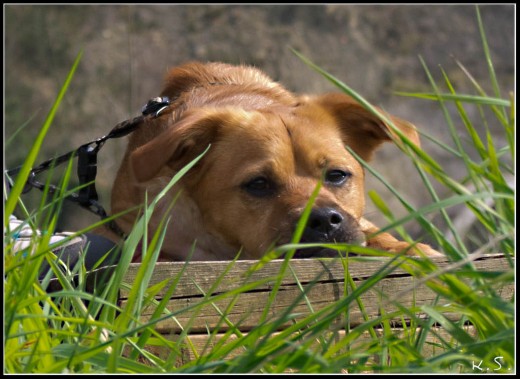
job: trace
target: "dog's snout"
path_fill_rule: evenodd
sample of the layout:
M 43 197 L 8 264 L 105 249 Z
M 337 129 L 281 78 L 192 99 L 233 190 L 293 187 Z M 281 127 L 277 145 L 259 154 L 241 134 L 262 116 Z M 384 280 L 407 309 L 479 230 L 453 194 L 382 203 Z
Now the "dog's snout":
M 326 239 L 339 228 L 341 227 L 344 218 L 341 213 L 336 210 L 332 208 L 319 208 L 311 211 L 307 225 L 307 228 L 315 234 L 320 236 L 319 240 L 320 239 L 324 238 Z
M 340 211 L 335 208 L 329 207 L 313 208 L 310 214 L 300 242 L 305 243 L 349 243 L 362 245 L 365 241 L 365 237 L 359 226 L 358 222 L 349 214 Z M 338 251 L 327 248 L 317 247 L 315 248 L 306 248 L 298 250 L 294 256 L 296 258 L 323 257 L 338 257 Z

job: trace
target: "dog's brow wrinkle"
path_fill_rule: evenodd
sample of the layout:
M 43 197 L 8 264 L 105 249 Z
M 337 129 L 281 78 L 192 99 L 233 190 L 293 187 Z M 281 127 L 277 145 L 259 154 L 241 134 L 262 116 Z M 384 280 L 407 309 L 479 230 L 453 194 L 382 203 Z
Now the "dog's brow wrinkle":
M 318 158 L 318 165 L 320 169 L 324 169 L 327 168 L 328 164 L 329 164 L 328 159 L 324 156 L 320 156 L 322 157 Z
M 279 116 L 281 121 L 282 121 L 282 123 L 285 127 L 290 138 L 291 138 L 291 132 L 285 122 L 281 116 Z

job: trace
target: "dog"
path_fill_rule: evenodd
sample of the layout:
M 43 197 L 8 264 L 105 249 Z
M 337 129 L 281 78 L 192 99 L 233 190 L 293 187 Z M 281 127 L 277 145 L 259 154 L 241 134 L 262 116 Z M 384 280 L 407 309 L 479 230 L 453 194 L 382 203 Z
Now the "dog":
M 114 183 L 111 198 L 113 215 L 144 203 L 146 192 L 148 199 L 153 199 L 181 169 L 209 148 L 193 168 L 187 172 L 160 202 L 149 223 L 149 230 L 155 232 L 164 216 L 172 216 L 159 259 L 165 261 L 184 261 L 193 248 L 192 260 L 232 260 L 240 253 L 240 259 L 259 259 L 272 248 L 290 242 L 303 211 L 319 181 L 322 185 L 311 210 L 301 241 L 308 243 L 347 243 L 367 246 L 388 252 L 432 256 L 440 254 L 428 245 L 419 243 L 412 246 L 386 233 L 378 233 L 378 228 L 364 218 L 364 168 L 345 146 L 368 162 L 376 148 L 396 134 L 395 130 L 350 97 L 341 93 L 331 93 L 315 96 L 294 94 L 256 68 L 243 65 L 237 66 L 221 63 L 191 62 L 169 70 L 161 96 L 166 96 L 173 102 L 156 117 L 148 120 L 132 134 Z M 411 123 L 388 114 L 393 125 L 414 144 L 419 145 L 418 133 Z M 295 258 L 338 256 L 338 251 L 319 248 L 297 250 Z M 139 215 L 139 211 L 132 211 L 117 219 L 117 224 L 125 233 L 129 233 Z

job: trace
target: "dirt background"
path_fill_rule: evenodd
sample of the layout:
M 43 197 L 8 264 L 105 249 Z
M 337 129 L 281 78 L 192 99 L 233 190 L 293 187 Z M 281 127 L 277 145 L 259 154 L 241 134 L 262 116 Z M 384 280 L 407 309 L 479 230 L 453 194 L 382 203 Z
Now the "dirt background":
M 289 48 L 294 48 L 314 62 L 346 83 L 374 104 L 414 123 L 421 129 L 450 145 L 449 131 L 439 106 L 432 102 L 397 96 L 394 91 L 432 91 L 418 56 L 423 58 L 438 83 L 443 79 L 439 67 L 445 70 L 459 92 L 476 93 L 455 60 L 459 60 L 485 89 L 493 93 L 478 28 L 475 6 L 468 5 L 335 5 L 148 5 L 74 6 L 4 5 L 4 131 L 5 135 L 4 154 L 7 168 L 21 164 L 37 134 L 77 54 L 83 50 L 83 58 L 44 144 L 37 162 L 68 151 L 105 134 L 118 122 L 137 115 L 145 102 L 159 93 L 163 76 L 168 68 L 190 60 L 253 64 L 294 92 L 320 93 L 336 90 L 331 84 L 304 64 Z M 484 5 L 480 9 L 503 98 L 514 89 L 515 60 L 514 23 L 515 5 Z M 412 165 L 395 147 L 388 144 L 376 154 L 373 166 L 417 208 L 432 201 Z M 103 204 L 109 209 L 109 191 L 125 146 L 125 140 L 112 140 L 101 150 L 97 185 Z M 61 223 L 62 227 L 70 230 L 84 227 L 95 221 L 95 217 L 73 205 L 67 205 Z M 425 140 L 422 147 L 432 155 L 455 177 L 460 176 L 460 166 L 440 148 Z M 397 216 L 405 212 L 379 181 L 368 175 L 366 188 L 375 189 L 387 200 Z M 367 212 L 376 223 L 386 223 L 368 200 Z M 494 139 L 502 141 L 501 130 L 491 123 Z M 39 200 L 38 194 L 25 198 L 30 207 Z M 478 109 L 469 107 L 467 112 L 478 120 Z M 414 223 L 408 228 L 418 237 L 421 232 Z M 8 141 L 22 127 L 21 132 Z

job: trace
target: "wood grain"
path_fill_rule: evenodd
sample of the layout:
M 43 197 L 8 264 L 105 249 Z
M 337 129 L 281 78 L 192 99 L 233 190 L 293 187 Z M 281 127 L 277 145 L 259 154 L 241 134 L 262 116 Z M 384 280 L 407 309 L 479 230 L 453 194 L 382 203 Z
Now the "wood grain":
M 422 262 L 419 258 L 409 259 L 390 269 L 382 280 L 358 297 L 349 296 L 353 290 L 345 279 L 348 271 L 356 288 L 392 263 L 389 258 L 355 258 L 349 259 L 346 271 L 340 259 L 306 259 L 294 260 L 281 276 L 284 260 L 273 260 L 257 270 L 252 270 L 258 261 L 216 262 L 192 262 L 186 265 L 181 262 L 157 263 L 150 285 L 179 278 L 173 294 L 169 297 L 167 309 L 175 315 L 157 323 L 155 329 L 165 334 L 179 333 L 185 328 L 189 328 L 190 334 L 203 333 L 217 328 L 220 333 L 229 329 L 220 312 L 225 312 L 227 319 L 243 332 L 249 331 L 261 322 L 279 317 L 291 306 L 294 316 L 279 326 L 280 330 L 321 310 L 339 303 L 344 307 L 343 317 L 336 322 L 347 323 L 352 327 L 364 322 L 365 318 L 377 317 L 382 311 L 389 313 L 397 309 L 396 303 L 410 309 L 435 302 L 436 294 L 406 270 L 405 266 L 421 269 L 413 264 Z M 493 255 L 471 262 L 480 271 L 503 271 L 510 267 L 507 259 L 501 255 Z M 461 268 L 442 258 L 434 260 L 436 266 L 433 275 L 441 271 L 458 272 Z M 222 295 L 239 288 L 246 283 L 256 283 L 248 291 L 231 296 Z M 126 283 L 132 283 L 140 264 L 132 264 L 125 277 Z M 504 298 L 510 298 L 514 291 L 514 284 L 497 289 Z M 282 278 L 277 295 L 267 306 L 278 277 Z M 155 308 L 151 306 L 144 311 L 141 321 L 148 322 Z M 164 288 L 156 294 L 155 298 L 160 301 L 166 293 Z M 124 306 L 128 292 L 122 291 L 120 300 Z M 209 301 L 203 294 L 210 294 L 217 300 Z M 366 309 L 362 312 L 357 303 L 358 298 Z M 447 317 L 457 319 L 459 315 L 447 313 Z M 393 320 L 397 324 L 403 321 L 401 317 Z M 304 298 L 302 288 L 306 293 Z

